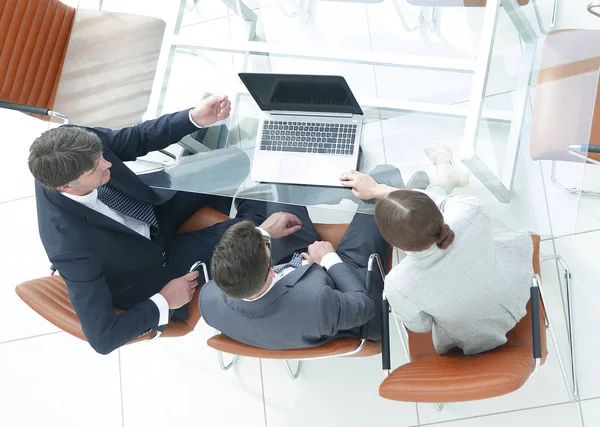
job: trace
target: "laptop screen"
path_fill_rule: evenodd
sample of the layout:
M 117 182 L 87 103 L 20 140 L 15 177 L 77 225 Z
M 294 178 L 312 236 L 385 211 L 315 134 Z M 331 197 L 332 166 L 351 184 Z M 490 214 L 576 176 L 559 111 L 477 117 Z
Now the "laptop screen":
M 340 76 L 306 75 L 249 73 L 238 73 L 241 79 L 259 106 L 263 111 L 276 111 L 280 110 L 325 113 L 329 112 L 363 114 L 361 109 L 344 78 Z

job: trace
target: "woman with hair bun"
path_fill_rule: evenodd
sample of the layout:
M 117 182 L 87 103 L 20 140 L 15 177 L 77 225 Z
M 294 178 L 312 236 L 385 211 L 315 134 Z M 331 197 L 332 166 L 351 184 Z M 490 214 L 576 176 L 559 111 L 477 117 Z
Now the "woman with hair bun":
M 474 354 L 490 350 L 505 343 L 507 334 L 526 313 L 530 282 L 533 272 L 531 260 L 534 252 L 530 235 L 492 229 L 490 216 L 480 200 L 471 196 L 449 196 L 450 191 L 468 181 L 455 165 L 450 150 L 443 146 L 428 146 L 426 153 L 436 166 L 436 184 L 428 186 L 425 192 L 399 189 L 378 183 L 368 175 L 353 171 L 342 175 L 341 184 L 352 188 L 354 195 L 362 199 L 376 199 L 375 219 L 382 236 L 392 245 L 406 253 L 406 257 L 386 276 L 385 291 L 395 316 L 409 329 L 415 332 L 427 332 L 431 329 L 435 348 L 438 353 L 445 353 L 456 347 L 466 354 Z

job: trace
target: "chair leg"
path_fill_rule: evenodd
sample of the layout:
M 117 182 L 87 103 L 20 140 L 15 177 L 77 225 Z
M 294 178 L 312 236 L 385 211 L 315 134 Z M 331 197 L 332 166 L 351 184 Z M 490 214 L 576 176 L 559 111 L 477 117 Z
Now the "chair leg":
M 444 404 L 442 403 L 434 403 L 434 408 L 435 406 L 436 411 L 441 412 L 444 408 Z
M 554 0 L 553 10 L 551 20 L 550 26 L 546 29 L 543 24 L 540 12 L 538 5 L 538 0 L 533 0 L 533 6 L 536 18 L 540 31 L 543 35 L 547 35 L 551 31 L 554 29 L 555 25 L 558 5 L 558 0 Z
M 292 380 L 296 380 L 299 376 L 301 372 L 302 366 L 302 361 L 298 360 L 297 362 L 297 366 L 295 370 L 292 369 L 288 360 L 284 360 L 284 365 L 289 376 Z
M 600 196 L 600 192 L 585 190 L 581 188 L 573 187 L 566 187 L 556 179 L 556 161 L 552 161 L 551 176 L 551 181 L 553 185 L 554 185 L 562 191 L 575 195 L 583 195 Z
M 428 23 L 428 28 L 431 33 L 435 33 L 436 32 L 437 24 L 437 7 L 432 7 L 430 11 L 430 13 Z
M 223 353 L 220 351 L 218 351 L 218 357 L 220 368 L 224 371 L 226 371 L 233 367 L 239 357 L 239 355 L 235 355 L 231 361 L 226 365 L 224 362 Z
M 419 29 L 424 19 L 423 9 L 421 8 L 419 15 L 417 19 L 418 21 L 416 25 L 409 27 L 405 18 L 404 13 L 401 7 L 396 3 L 401 0 L 393 0 L 393 4 L 399 17 L 402 26 L 406 32 L 413 32 Z
M 571 275 L 569 267 L 561 256 L 556 254 L 542 257 L 541 262 L 549 261 L 553 260 L 559 263 L 563 267 L 566 287 L 565 295 L 562 294 L 562 287 L 561 290 L 561 297 L 563 304 L 563 311 L 565 311 L 565 319 L 567 323 L 567 331 L 571 362 L 571 373 L 572 381 L 569 382 L 564 362 L 559 348 L 557 339 L 544 302 L 542 287 L 540 285 L 540 297 L 542 301 L 542 306 L 546 320 L 546 325 L 551 337 L 558 359 L 565 385 L 572 401 L 578 400 L 578 383 L 576 367 L 573 320 L 571 300 Z

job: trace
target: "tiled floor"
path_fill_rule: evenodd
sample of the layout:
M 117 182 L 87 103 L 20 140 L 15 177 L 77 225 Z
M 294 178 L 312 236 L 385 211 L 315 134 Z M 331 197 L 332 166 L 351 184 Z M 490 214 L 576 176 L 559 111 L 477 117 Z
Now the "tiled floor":
M 205 343 L 212 331 L 202 320 L 194 332 L 181 338 L 127 346 L 108 356 L 97 356 L 86 344 L 59 331 L 32 311 L 13 293 L 15 284 L 47 274 L 48 262 L 37 233 L 37 221 L 32 181 L 26 167 L 27 147 L 48 125 L 22 115 L 3 111 L 0 115 L 6 160 L 0 174 L 0 229 L 3 244 L 0 250 L 0 265 L 5 278 L 0 297 L 0 426 L 60 426 L 147 427 L 183 424 L 214 426 L 361 426 L 382 423 L 398 426 L 433 425 L 447 427 L 514 426 L 587 427 L 600 425 L 600 370 L 597 363 L 600 295 L 596 258 L 600 245 L 600 200 L 566 195 L 548 184 L 549 165 L 530 161 L 527 142 L 522 144 L 516 171 L 514 197 L 510 204 L 499 204 L 475 178 L 465 191 L 480 196 L 489 206 L 497 226 L 539 232 L 546 236 L 541 248 L 543 254 L 561 254 L 571 267 L 576 356 L 581 402 L 569 403 L 556 352 L 549 341 L 550 354 L 545 365 L 518 391 L 500 398 L 448 405 L 439 413 L 431 405 L 394 402 L 379 398 L 377 389 L 383 377 L 378 357 L 320 360 L 305 363 L 300 379 L 290 381 L 281 361 L 244 359 L 228 372 L 219 371 L 216 354 Z M 482 10 L 445 9 L 440 11 L 437 31 L 404 32 L 400 27 L 393 0 L 370 4 L 334 1 L 315 1 L 309 21 L 284 16 L 282 7 L 289 11 L 295 2 L 278 4 L 276 0 L 251 0 L 246 1 L 259 15 L 258 36 L 267 42 L 382 52 L 423 54 L 468 58 L 475 54 L 482 15 Z M 467 102 L 471 79 L 466 75 L 410 71 L 393 68 L 276 58 L 255 57 L 246 67 L 255 71 L 342 73 L 358 96 L 449 103 Z M 422 153 L 423 140 L 459 146 L 464 120 L 413 115 L 392 117 L 367 125 L 364 140 L 367 153 L 364 170 L 389 161 L 402 169 L 405 180 L 417 169 L 432 170 Z M 229 93 L 236 84 L 244 55 L 177 52 L 164 110 L 195 103 L 204 92 Z M 511 106 L 511 94 L 503 95 L 517 86 L 519 43 L 505 14 L 499 20 L 500 35 L 494 53 L 488 94 L 487 107 L 502 108 Z M 240 40 L 243 36 L 242 21 L 218 0 L 199 0 L 196 12 L 185 13 L 182 32 L 211 40 Z M 542 270 L 546 300 L 563 360 L 569 361 L 566 325 L 561 307 L 561 274 L 553 263 L 546 263 Z M 105 0 L 103 9 L 154 15 L 166 19 L 176 11 L 177 1 Z M 600 28 L 600 21 L 584 12 L 588 0 L 561 1 L 558 28 Z M 496 161 L 494 150 L 502 149 L 507 131 L 500 126 L 483 124 L 480 144 L 488 144 L 491 163 Z M 581 179 L 589 187 L 598 187 L 600 168 L 567 168 L 560 170 L 565 179 Z M 349 212 L 315 208 L 310 211 L 318 222 L 348 222 Z M 397 335 L 392 336 L 394 366 L 404 363 Z M 396 0 L 408 19 L 414 18 L 418 9 Z M 242 133 L 256 123 L 250 117 L 239 125 Z M 539 0 L 547 17 L 553 2 Z M 97 1 L 81 0 L 81 6 L 96 7 Z M 250 149 L 241 137 L 241 149 Z M 526 13 L 533 19 L 530 5 Z

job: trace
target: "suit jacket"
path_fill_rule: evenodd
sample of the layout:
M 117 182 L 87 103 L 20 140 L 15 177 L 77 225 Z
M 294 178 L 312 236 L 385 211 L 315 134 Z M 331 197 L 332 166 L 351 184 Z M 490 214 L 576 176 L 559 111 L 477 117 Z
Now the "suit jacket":
M 532 261 L 533 249 L 530 234 L 493 230 L 489 214 L 481 201 L 471 196 L 448 196 L 428 193 L 443 214 L 445 221 L 455 233 L 455 239 L 447 249 L 443 250 L 434 245 L 424 251 L 408 252 L 405 258 L 387 276 L 385 286 L 386 295 L 396 317 L 402 321 L 406 327 L 416 332 L 432 331 L 433 342 L 437 353 L 446 353 L 454 347 L 462 349 L 465 354 L 474 354 L 487 351 L 507 342 L 506 335 L 526 313 L 526 305 L 530 297 L 530 285 L 533 274 Z
M 176 277 L 169 267 L 169 237 L 161 233 L 158 239 L 149 240 L 121 224 L 57 192 L 49 192 L 36 182 L 36 196 L 40 236 L 50 261 L 58 270 L 68 286 L 69 296 L 89 343 L 98 353 L 107 354 L 145 331 L 158 326 L 159 312 L 155 304 L 148 298 L 159 291 L 170 280 Z M 190 122 L 187 110 L 119 130 L 100 128 L 86 129 L 98 135 L 103 144 L 103 156 L 112 163 L 110 185 L 139 200 L 156 205 L 163 203 L 164 199 L 134 174 L 123 162 L 133 160 L 152 151 L 164 148 L 198 129 Z M 115 315 L 115 307 L 126 310 L 123 314 Z
M 359 271 L 344 263 L 334 264 L 327 272 L 317 264 L 305 265 L 286 275 L 275 284 L 272 289 L 259 299 L 254 301 L 246 301 L 232 298 L 224 294 L 212 280 L 202 287 L 199 299 L 200 310 L 206 322 L 234 340 L 261 348 L 276 350 L 293 349 L 319 346 L 335 338 L 347 336 L 358 336 L 360 326 L 366 323 L 374 317 L 374 299 L 365 291 L 364 280 L 359 279 Z M 380 335 L 380 328 L 369 328 L 369 338 L 378 339 Z

